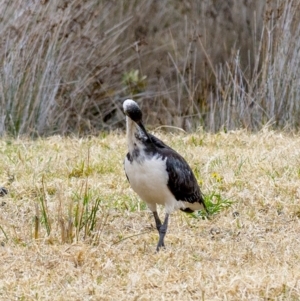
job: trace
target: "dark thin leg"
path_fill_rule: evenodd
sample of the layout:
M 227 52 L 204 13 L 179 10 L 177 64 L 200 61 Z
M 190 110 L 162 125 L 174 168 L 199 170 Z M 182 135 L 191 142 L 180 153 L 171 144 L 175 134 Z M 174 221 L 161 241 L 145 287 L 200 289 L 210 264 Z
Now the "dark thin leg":
M 162 225 L 162 224 L 157 212 L 155 210 L 153 213 L 155 219 L 156 227 L 159 233 L 159 230 Z
M 164 238 L 166 234 L 168 225 L 168 222 L 169 214 L 167 214 L 165 215 L 165 219 L 163 224 L 161 224 L 161 222 L 158 216 L 157 212 L 153 212 L 153 213 L 155 220 L 157 229 L 159 233 L 159 239 L 158 244 L 156 249 L 157 253 L 161 247 L 165 247 L 164 242 Z

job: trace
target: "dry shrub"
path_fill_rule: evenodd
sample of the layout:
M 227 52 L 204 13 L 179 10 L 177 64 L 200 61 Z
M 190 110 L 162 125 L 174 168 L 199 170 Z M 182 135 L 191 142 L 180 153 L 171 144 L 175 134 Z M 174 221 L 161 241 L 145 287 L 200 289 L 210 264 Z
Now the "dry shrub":
M 0 131 L 15 134 L 44 134 L 76 132 L 80 134 L 118 127 L 123 117 L 120 109 L 122 101 L 128 97 L 143 99 L 143 108 L 147 113 L 149 123 L 167 124 L 182 127 L 188 130 L 201 126 L 212 131 L 244 127 L 255 130 L 271 120 L 278 126 L 297 126 L 299 110 L 296 100 L 298 96 L 299 60 L 297 55 L 300 43 L 298 22 L 299 0 L 279 1 L 275 4 L 271 1 L 203 1 L 104 1 L 80 0 L 64 1 L 19 1 L 1 1 L 0 23 L 1 31 L 0 59 L 2 64 L 0 94 L 1 101 L 0 122 Z

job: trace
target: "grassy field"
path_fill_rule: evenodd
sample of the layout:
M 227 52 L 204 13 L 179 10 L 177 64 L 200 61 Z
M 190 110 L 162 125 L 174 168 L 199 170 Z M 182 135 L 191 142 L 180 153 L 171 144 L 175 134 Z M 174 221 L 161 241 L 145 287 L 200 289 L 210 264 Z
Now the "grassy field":
M 300 135 L 277 133 L 266 129 L 253 135 L 245 131 L 210 134 L 201 131 L 187 135 L 180 133 L 169 134 L 155 133 L 186 157 L 193 168 L 207 200 L 218 200 L 225 206 L 233 202 L 230 207 L 224 208 L 209 220 L 179 212 L 172 214 L 168 233 L 166 237 L 166 250 L 154 253 L 158 237 L 152 215 L 130 188 L 123 171 L 123 160 L 126 150 L 124 135 L 120 133 L 83 138 L 62 138 L 58 136 L 36 140 L 1 138 L 0 143 L 0 184 L 9 189 L 9 194 L 0 200 L 0 252 L 1 262 L 0 285 L 0 300 L 268 300 L 300 300 L 300 272 L 299 268 L 300 240 L 300 206 L 299 202 L 300 190 Z
M 0 300 L 277 300 L 300 300 L 299 241 L 300 197 L 300 134 L 291 133 L 299 127 L 300 29 L 299 24 L 300 0 L 258 1 L 176 1 L 127 1 L 58 1 L 2 0 L 0 4 L 0 66 L 0 185 L 9 189 L 9 194 L 0 198 Z M 129 97 L 138 101 L 146 115 L 146 124 L 157 127 L 155 133 L 186 157 L 192 167 L 201 186 L 212 215 L 209 220 L 200 213 L 189 215 L 179 212 L 172 214 L 164 252 L 155 253 L 158 236 L 152 215 L 129 187 L 123 169 L 123 159 L 126 153 L 124 134 L 116 131 L 125 125 L 121 108 L 123 100 Z M 173 133 L 158 132 L 165 125 L 175 129 Z M 110 134 L 91 135 L 99 132 L 117 130 Z

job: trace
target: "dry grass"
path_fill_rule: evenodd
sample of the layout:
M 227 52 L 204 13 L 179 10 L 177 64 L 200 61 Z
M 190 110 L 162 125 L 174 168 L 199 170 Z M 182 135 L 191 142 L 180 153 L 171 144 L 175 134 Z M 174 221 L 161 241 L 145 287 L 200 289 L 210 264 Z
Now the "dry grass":
M 82 139 L 54 137 L 32 141 L 26 139 L 12 140 L 4 137 L 1 141 L 0 176 L 1 182 L 11 193 L 1 200 L 0 215 L 0 255 L 1 259 L 0 300 L 272 300 L 300 300 L 300 273 L 299 269 L 300 239 L 300 207 L 299 202 L 300 188 L 300 136 L 273 132 L 266 130 L 255 134 L 250 134 L 244 131 L 221 133 L 213 135 L 200 132 L 189 135 L 159 135 L 187 158 L 194 169 L 205 194 L 220 193 L 223 198 L 235 201 L 231 208 L 222 211 L 211 220 L 203 220 L 178 212 L 172 215 L 166 241 L 167 249 L 157 254 L 154 252 L 158 236 L 153 226 L 153 218 L 129 187 L 123 171 L 122 162 L 126 150 L 124 136 L 117 134 Z M 76 206 L 84 199 L 90 207 L 99 197 L 101 201 L 97 213 L 95 230 L 88 234 L 84 233 L 84 227 L 76 232 Z M 41 199 L 45 203 L 50 231 L 49 237 L 41 211 Z M 67 227 L 73 235 L 65 236 Z

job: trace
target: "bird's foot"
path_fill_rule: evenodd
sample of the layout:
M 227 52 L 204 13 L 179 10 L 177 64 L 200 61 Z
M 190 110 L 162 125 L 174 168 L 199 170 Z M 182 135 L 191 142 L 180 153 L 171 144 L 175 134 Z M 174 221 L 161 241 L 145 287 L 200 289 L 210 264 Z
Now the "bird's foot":
M 165 236 L 167 231 L 167 223 L 166 225 L 165 223 L 160 226 L 158 232 L 159 230 L 159 239 L 158 244 L 156 249 L 157 253 L 161 248 L 165 248 L 164 239 Z
M 161 248 L 165 249 L 164 238 L 161 238 L 161 235 L 160 237 L 157 245 L 156 252 L 159 252 Z
M 155 219 L 156 225 L 156 227 L 159 233 L 159 239 L 158 244 L 156 250 L 158 253 L 161 248 L 165 248 L 164 242 L 164 238 L 166 234 L 168 226 L 168 222 L 169 214 L 166 214 L 165 219 L 163 225 L 161 222 L 156 211 L 153 213 Z
M 163 249 L 161 248 L 165 249 L 165 247 L 164 243 L 160 244 L 159 242 L 156 249 L 157 254 L 160 250 L 161 249 Z

